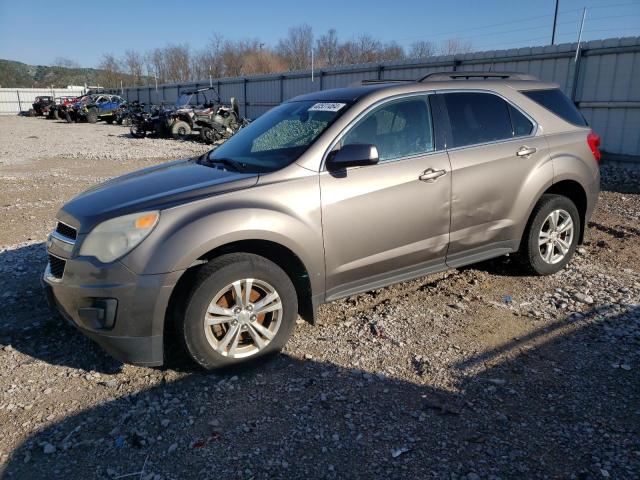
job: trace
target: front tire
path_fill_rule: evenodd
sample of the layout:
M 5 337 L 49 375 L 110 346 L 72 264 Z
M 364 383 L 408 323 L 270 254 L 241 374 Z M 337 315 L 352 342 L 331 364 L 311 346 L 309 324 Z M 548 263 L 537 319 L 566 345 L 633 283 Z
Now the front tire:
M 217 136 L 216 133 L 213 128 L 206 126 L 201 126 L 199 134 L 201 141 L 208 144 L 213 144 L 217 140 Z
M 179 139 L 184 140 L 188 138 L 191 133 L 191 129 L 188 123 L 181 121 L 176 121 L 171 127 L 171 136 L 175 139 Z
M 296 291 L 288 275 L 279 267 L 265 258 L 254 254 L 236 253 L 221 256 L 207 263 L 196 276 L 195 283 L 187 301 L 185 313 L 179 324 L 179 331 L 189 355 L 202 367 L 209 370 L 244 363 L 281 350 L 288 339 L 295 325 L 298 308 Z
M 522 262 L 527 270 L 536 275 L 550 275 L 556 273 L 568 264 L 576 248 L 581 229 L 581 220 L 576 205 L 568 198 L 560 195 L 544 194 L 532 212 L 529 222 L 525 230 L 519 254 Z

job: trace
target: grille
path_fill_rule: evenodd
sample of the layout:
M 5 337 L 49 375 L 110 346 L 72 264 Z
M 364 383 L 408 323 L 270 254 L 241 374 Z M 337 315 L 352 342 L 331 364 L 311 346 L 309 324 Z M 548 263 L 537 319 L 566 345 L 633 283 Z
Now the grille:
M 68 238 L 75 240 L 77 236 L 77 231 L 76 229 L 65 224 L 59 221 L 56 228 L 56 232 Z
M 65 260 L 49 254 L 49 259 L 51 275 L 56 278 L 60 279 L 63 275 L 66 263 Z

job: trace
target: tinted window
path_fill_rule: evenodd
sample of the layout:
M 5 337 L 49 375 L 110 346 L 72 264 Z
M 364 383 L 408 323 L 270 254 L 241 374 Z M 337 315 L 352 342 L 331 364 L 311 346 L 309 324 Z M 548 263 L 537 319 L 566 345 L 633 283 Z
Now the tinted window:
M 386 161 L 429 152 L 434 149 L 432 127 L 427 96 L 415 96 L 386 103 L 370 112 L 355 125 L 341 140 L 341 145 L 354 144 L 372 144 L 377 147 L 380 161 Z
M 452 140 L 447 142 L 450 148 L 483 143 L 512 138 L 512 128 L 508 108 L 508 104 L 496 95 L 481 93 L 463 92 L 444 94 L 445 102 L 449 116 L 452 132 Z
M 511 105 L 508 106 L 511 119 L 513 130 L 513 136 L 517 137 L 530 135 L 532 133 L 534 126 L 532 122 L 528 119 L 518 110 Z
M 586 126 L 587 122 L 577 108 L 567 96 L 559 89 L 551 89 L 547 90 L 523 91 L 522 93 L 531 99 L 554 113 L 566 121 L 575 125 Z

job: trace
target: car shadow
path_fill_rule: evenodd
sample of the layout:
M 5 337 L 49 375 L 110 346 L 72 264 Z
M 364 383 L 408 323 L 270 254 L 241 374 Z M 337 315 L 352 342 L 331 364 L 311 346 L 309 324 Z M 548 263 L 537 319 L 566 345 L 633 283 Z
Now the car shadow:
M 639 444 L 640 379 L 637 366 L 638 352 L 628 336 L 638 329 L 640 307 L 596 307 L 577 322 L 573 315 L 492 348 L 471 354 L 450 368 L 458 381 L 444 386 L 437 381 L 441 373 L 427 362 L 417 371 L 414 381 L 401 380 L 372 368 L 366 371 L 325 362 L 280 355 L 260 365 L 215 374 L 186 370 L 137 393 L 117 392 L 106 402 L 47 425 L 30 434 L 12 452 L 1 471 L 3 478 L 160 478 L 165 479 L 236 478 L 597 478 L 632 478 L 640 469 Z M 3 341 L 10 338 L 13 348 L 48 363 L 102 371 L 116 371 L 120 366 L 70 327 L 55 323 L 41 334 L 33 331 L 55 321 L 40 305 L 36 276 L 28 273 L 14 284 L 27 298 L 11 307 L 11 318 L 1 324 Z M 22 264 L 29 271 L 45 268 L 42 243 L 1 254 L 0 266 Z M 16 421 L 8 411 L 3 422 Z
M 47 262 L 45 242 L 40 242 L 0 251 L 0 294 L 3 306 L 0 316 L 0 347 L 8 346 L 29 356 L 52 365 L 59 365 L 89 371 L 95 371 L 105 373 L 114 373 L 121 370 L 122 364 L 109 356 L 56 313 L 49 309 L 41 284 L 41 277 Z

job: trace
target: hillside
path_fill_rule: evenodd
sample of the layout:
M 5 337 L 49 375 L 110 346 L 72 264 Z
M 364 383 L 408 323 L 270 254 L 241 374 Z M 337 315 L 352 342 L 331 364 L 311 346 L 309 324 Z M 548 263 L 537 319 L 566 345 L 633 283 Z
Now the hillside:
M 55 66 L 34 66 L 15 61 L 6 60 L 0 59 L 0 87 L 25 87 L 29 88 L 54 86 L 60 88 L 70 85 L 95 85 L 101 73 L 100 70 L 89 68 L 70 68 Z

